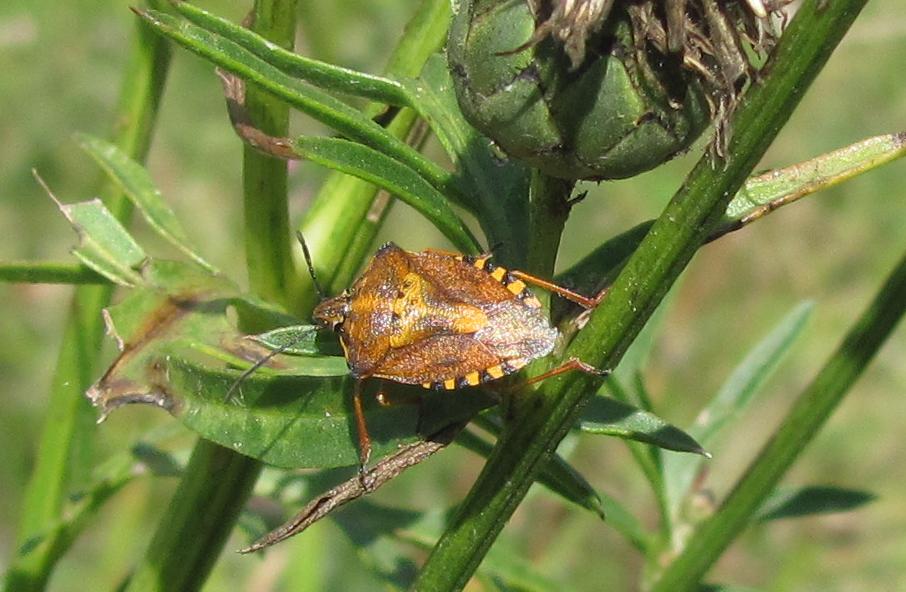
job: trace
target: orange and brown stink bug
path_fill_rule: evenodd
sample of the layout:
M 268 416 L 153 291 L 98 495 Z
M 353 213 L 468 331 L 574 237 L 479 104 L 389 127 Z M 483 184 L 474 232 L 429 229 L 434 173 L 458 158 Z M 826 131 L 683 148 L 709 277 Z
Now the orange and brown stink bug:
M 367 378 L 378 378 L 440 390 L 450 390 L 487 383 L 517 371 L 533 360 L 552 353 L 559 331 L 551 326 L 538 300 L 525 284 L 530 283 L 558 294 L 588 308 L 596 306 L 604 293 L 592 299 L 523 272 L 507 270 L 492 263 L 490 254 L 470 256 L 431 250 L 416 252 L 405 251 L 391 242 L 380 248 L 365 270 L 349 289 L 337 296 L 325 299 L 314 309 L 313 317 L 316 323 L 337 333 L 352 374 L 357 380 L 354 396 L 354 409 L 360 443 L 361 470 L 370 456 L 370 441 L 361 406 L 360 381 Z M 596 369 L 573 359 L 536 378 L 532 382 L 572 369 L 598 373 Z M 310 257 L 300 237 L 310 267 Z

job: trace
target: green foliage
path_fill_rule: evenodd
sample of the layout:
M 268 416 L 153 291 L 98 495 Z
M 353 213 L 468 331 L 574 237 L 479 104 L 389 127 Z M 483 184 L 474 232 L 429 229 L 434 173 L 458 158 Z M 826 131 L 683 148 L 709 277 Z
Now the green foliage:
M 114 199 L 57 204 L 79 236 L 74 262 L 1 263 L 0 280 L 102 284 L 81 296 L 67 329 L 54 398 L 5 585 L 8 590 L 42 590 L 74 541 L 117 521 L 136 531 L 121 514 L 138 475 L 181 480 L 171 500 L 143 557 L 118 555 L 106 567 L 132 576 L 116 585 L 127 590 L 198 589 L 236 583 L 212 572 L 234 526 L 256 539 L 313 499 L 365 483 L 350 475 L 360 453 L 350 398 L 354 386 L 336 339 L 306 323 L 317 294 L 293 255 L 287 167 L 275 154 L 332 170 L 298 226 L 309 240 L 320 277 L 333 291 L 346 286 L 367 259 L 394 200 L 406 203 L 406 234 L 417 219 L 460 251 L 477 253 L 489 248 L 502 263 L 551 278 L 571 208 L 573 186 L 500 156 L 494 144 L 468 124 L 456 101 L 450 69 L 439 50 L 449 21 L 449 2 L 425 0 L 380 77 L 291 52 L 296 2 L 259 0 L 251 29 L 184 2 L 138 9 L 138 68 L 126 86 L 144 89 L 137 99 L 126 90 L 124 122 L 138 129 L 112 143 L 81 133 L 76 141 L 107 175 Z M 391 463 L 413 449 L 419 463 L 445 447 L 430 438 L 455 427 L 454 442 L 486 459 L 481 476 L 462 502 L 461 477 L 437 458 L 376 495 L 329 516 L 334 530 L 317 527 L 282 546 L 307 558 L 345 546 L 354 550 L 328 569 L 294 557 L 286 571 L 286 589 L 383 585 L 388 589 L 455 590 L 473 578 L 480 589 L 538 591 L 614 587 L 599 547 L 584 540 L 602 533 L 645 569 L 633 579 L 653 590 L 741 590 L 745 588 L 702 582 L 725 548 L 752 523 L 858 509 L 875 497 L 846 483 L 782 487 L 780 480 L 877 352 L 904 311 L 904 262 L 777 428 L 759 426 L 758 438 L 772 438 L 716 507 L 701 508 L 710 493 L 707 468 L 739 447 L 746 424 L 766 401 L 766 385 L 803 335 L 813 304 L 798 304 L 746 354 L 709 401 L 691 396 L 702 409 L 687 428 L 666 400 L 681 391 L 657 378 L 656 351 L 671 331 L 675 304 L 661 301 L 703 242 L 714 241 L 802 198 L 906 155 L 902 133 L 877 136 L 790 167 L 748 176 L 862 5 L 859 0 L 843 0 L 823 10 L 806 1 L 770 69 L 739 110 L 725 163 L 704 156 L 657 219 L 607 233 L 587 231 L 584 256 L 555 276 L 558 282 L 587 294 L 612 286 L 600 307 L 585 314 L 554 298 L 552 314 L 564 337 L 554 356 L 530 366 L 525 375 L 534 376 L 570 356 L 615 372 L 605 380 L 572 373 L 528 389 L 517 380 L 502 389 L 433 394 L 398 384 L 367 384 L 365 395 L 385 394 L 389 407 L 366 395 L 365 416 L 374 444 L 373 471 L 396 477 Z M 201 236 L 202 226 L 227 219 L 214 207 L 195 219 L 156 186 L 164 180 L 140 165 L 168 58 L 164 38 L 205 59 L 196 65 L 212 82 L 211 63 L 223 69 L 232 125 L 249 142 L 243 159 L 245 226 L 218 231 L 241 236 L 246 251 L 248 291 L 235 261 L 212 252 Z M 104 418 L 125 404 L 141 403 L 163 408 L 179 421 L 152 416 L 165 427 L 150 429 L 123 411 L 105 424 L 135 425 L 120 448 L 104 447 L 104 463 L 77 451 L 89 447 L 100 431 L 88 424 L 83 389 Z M 94 367 L 103 322 L 119 352 L 106 371 Z M 626 471 L 604 464 L 615 441 L 588 435 L 615 436 L 628 448 L 634 465 Z M 512 522 L 542 543 L 497 537 L 519 505 L 532 507 Z M 438 141 L 446 162 L 421 151 L 425 133 L 412 133 L 420 120 Z M 288 109 L 293 108 L 328 130 L 304 122 L 305 133 L 290 137 Z M 710 392 L 701 367 L 674 372 L 693 376 L 697 394 Z M 133 205 L 153 235 L 127 228 Z M 657 516 L 645 513 L 639 483 L 651 489 Z M 523 501 L 534 482 L 555 496 Z M 539 503 L 555 509 L 550 523 L 531 514 Z M 719 342 L 745 343 L 723 326 Z M 412 556 L 412 548 L 430 553 L 423 566 Z M 114 285 L 122 289 L 113 306 L 106 302 Z M 731 323 L 746 324 L 746 313 L 735 310 Z M 189 455 L 187 435 L 200 437 Z M 287 469 L 319 469 L 302 477 Z

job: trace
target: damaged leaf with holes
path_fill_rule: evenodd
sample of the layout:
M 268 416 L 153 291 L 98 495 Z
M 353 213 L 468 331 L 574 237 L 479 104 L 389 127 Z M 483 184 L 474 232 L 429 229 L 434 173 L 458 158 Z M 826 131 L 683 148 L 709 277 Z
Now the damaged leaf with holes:
M 248 338 L 240 328 L 247 318 L 274 326 L 287 323 L 288 317 L 240 294 L 230 281 L 210 274 L 194 264 L 154 261 L 146 269 L 150 284 L 164 288 L 137 290 L 107 311 L 108 330 L 116 340 L 121 353 L 101 379 L 87 393 L 104 417 L 123 404 L 140 403 L 162 407 L 203 437 L 273 465 L 288 468 L 354 465 L 358 456 L 350 430 L 354 430 L 349 400 L 351 381 L 344 357 L 337 355 L 336 343 L 312 337 L 299 356 L 280 356 L 243 379 L 228 402 L 226 396 L 243 370 L 272 351 L 258 340 Z M 366 410 L 378 455 L 395 451 L 399 445 L 418 440 L 419 427 L 426 431 L 473 414 L 488 401 L 447 398 L 438 401 L 423 417 L 416 406 L 401 405 L 385 408 L 373 404 Z M 310 333 L 310 327 L 295 327 L 294 332 Z M 278 335 L 270 331 L 263 343 Z

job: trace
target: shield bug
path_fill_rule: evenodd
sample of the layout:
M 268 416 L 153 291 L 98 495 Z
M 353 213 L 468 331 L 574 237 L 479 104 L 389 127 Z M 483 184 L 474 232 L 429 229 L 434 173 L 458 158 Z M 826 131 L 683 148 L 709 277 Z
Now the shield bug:
M 540 302 L 526 284 L 532 284 L 562 296 L 587 308 L 596 306 L 605 293 L 591 299 L 534 276 L 495 265 L 490 254 L 471 256 L 432 250 L 417 252 L 405 251 L 391 242 L 381 247 L 353 285 L 341 294 L 321 300 L 312 313 L 316 323 L 337 333 L 352 375 L 357 379 L 354 395 L 354 408 L 360 445 L 360 470 L 367 463 L 371 447 L 362 409 L 360 390 L 361 380 L 377 378 L 439 390 L 451 390 L 488 383 L 517 371 L 533 360 L 551 354 L 559 334 L 550 324 Z M 573 369 L 600 374 L 596 369 L 576 359 L 572 359 L 531 381 L 536 381 Z M 313 278 L 314 274 L 305 243 L 300 239 Z

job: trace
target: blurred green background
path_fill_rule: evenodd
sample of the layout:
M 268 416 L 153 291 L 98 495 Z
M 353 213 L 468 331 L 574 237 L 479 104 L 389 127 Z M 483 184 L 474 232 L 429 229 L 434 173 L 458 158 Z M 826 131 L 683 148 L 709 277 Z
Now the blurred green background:
M 761 403 L 711 453 L 709 485 L 719 500 L 879 285 L 906 245 L 906 162 L 898 162 L 781 211 L 702 250 L 679 284 L 645 375 L 661 416 L 680 426 L 687 425 L 743 355 L 787 311 L 806 298 L 818 302 L 808 330 L 769 384 Z M 100 172 L 71 140 L 77 130 L 105 137 L 109 130 L 133 18 L 127 2 L 87 0 L 65 2 L 5 0 L 0 11 L 0 259 L 65 259 L 75 236 L 30 175 L 36 167 L 64 202 L 91 198 Z M 899 330 L 786 480 L 790 484 L 820 483 L 871 490 L 878 501 L 853 513 L 787 521 L 752 529 L 721 560 L 709 579 L 775 590 L 906 590 L 906 447 L 901 436 L 906 417 L 906 332 Z M 220 87 L 208 63 L 177 50 L 149 162 L 155 180 L 213 263 L 241 279 L 240 144 L 227 124 Z M 906 13 L 902 0 L 874 0 L 863 13 L 760 167 L 785 166 L 876 134 L 906 131 Z M 23 487 L 28 478 L 46 409 L 47 391 L 70 295 L 67 286 L 3 285 L 0 293 L 0 571 L 11 555 Z M 632 590 L 641 567 L 639 557 L 608 527 L 536 488 L 508 526 L 499 544 L 517 549 L 551 578 L 577 590 Z M 59 566 L 51 590 L 113 589 L 143 550 L 176 480 L 144 479 L 129 486 L 113 500 Z M 321 590 L 369 590 L 370 576 L 354 546 L 330 521 L 260 557 L 223 556 L 206 590 L 297 590 L 298 572 L 321 564 Z M 379 71 L 416 0 L 323 2 L 301 1 L 299 52 L 369 72 Z M 700 148 L 660 169 L 629 181 L 588 185 L 589 194 L 568 225 L 559 265 L 568 265 L 605 238 L 657 214 L 700 152 Z M 447 508 L 462 498 L 481 465 L 480 458 L 453 448 L 376 493 L 372 502 L 420 510 Z M 584 436 L 572 458 L 594 486 L 622 500 L 651 526 L 655 503 L 621 442 Z M 120 410 L 98 429 L 100 459 L 122 449 L 150 427 L 172 421 L 162 411 L 140 408 Z M 413 250 L 443 245 L 442 239 L 403 205 L 395 207 L 380 240 L 392 239 Z M 291 190 L 294 220 L 305 209 L 325 172 L 305 163 L 294 168 Z M 198 4 L 238 21 L 246 8 L 223 0 Z M 318 133 L 310 122 L 298 120 L 297 129 Z M 236 534 L 228 546 L 235 549 L 246 541 Z M 187 450 L 193 440 L 187 432 L 181 440 Z M 139 225 L 139 240 L 151 235 Z

